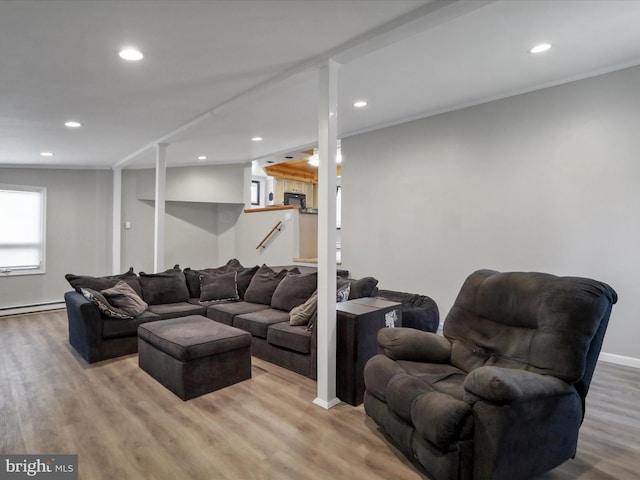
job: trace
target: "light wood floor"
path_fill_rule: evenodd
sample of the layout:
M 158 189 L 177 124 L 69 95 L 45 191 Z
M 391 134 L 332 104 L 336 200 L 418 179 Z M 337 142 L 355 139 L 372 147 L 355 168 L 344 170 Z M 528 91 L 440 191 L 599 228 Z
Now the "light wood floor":
M 0 453 L 79 454 L 79 479 L 206 479 L 223 480 L 276 479 L 415 480 L 429 478 L 388 443 L 362 409 L 342 403 L 328 411 L 312 404 L 317 388 L 313 381 L 254 358 L 251 379 L 184 403 L 137 367 L 137 354 L 88 366 L 67 344 L 66 311 L 43 313 L 0 318 Z M 640 478 L 640 370 L 600 362 L 593 380 L 576 458 L 540 478 L 547 480 L 566 479 L 603 479 L 628 480 Z

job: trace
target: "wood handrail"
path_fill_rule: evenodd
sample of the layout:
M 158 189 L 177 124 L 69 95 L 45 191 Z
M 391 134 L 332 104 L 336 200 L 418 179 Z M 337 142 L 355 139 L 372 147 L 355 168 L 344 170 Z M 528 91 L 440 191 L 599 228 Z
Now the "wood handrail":
M 282 221 L 279 221 L 270 231 L 262 240 L 257 246 L 256 249 L 257 250 L 261 247 L 266 248 L 265 245 L 266 241 L 270 238 L 275 231 L 280 231 L 282 225 Z

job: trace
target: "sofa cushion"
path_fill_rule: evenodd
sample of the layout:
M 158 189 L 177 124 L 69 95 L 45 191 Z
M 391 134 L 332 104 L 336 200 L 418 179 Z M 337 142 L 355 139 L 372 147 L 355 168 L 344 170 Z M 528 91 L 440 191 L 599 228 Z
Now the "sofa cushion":
M 88 288 L 97 291 L 99 291 L 110 288 L 116 285 L 118 281 L 123 281 L 130 285 L 138 295 L 142 296 L 142 292 L 138 277 L 133 271 L 131 267 L 127 272 L 117 275 L 97 277 L 85 275 L 66 274 L 65 278 L 69 283 L 77 292 L 81 293 L 80 288 Z
M 174 303 L 185 302 L 190 298 L 185 276 L 177 264 L 173 269 L 169 269 L 164 272 L 153 274 L 148 274 L 141 272 L 139 278 L 143 294 L 143 299 L 150 305 L 167 304 Z
M 160 316 L 161 319 L 165 319 L 181 317 L 189 315 L 205 315 L 207 306 L 197 305 L 187 302 L 176 302 L 178 303 L 173 303 L 157 305 L 150 305 L 148 310 Z
M 268 330 L 270 326 L 278 323 L 285 322 L 288 324 L 289 318 L 289 312 L 268 308 L 266 309 L 251 313 L 248 313 L 236 316 L 233 320 L 233 326 L 249 332 L 254 336 L 266 339 Z
M 285 348 L 304 354 L 310 353 L 311 349 L 311 339 L 312 333 L 306 329 L 306 326 L 293 326 L 286 322 L 269 326 L 267 334 L 267 342 L 272 345 Z
M 307 325 L 317 310 L 317 289 L 306 302 L 298 306 L 293 308 L 289 313 L 289 321 L 290 325 L 294 326 Z
M 237 283 L 238 294 L 241 299 L 243 299 L 253 277 L 260 267 L 257 265 L 250 268 L 245 268 L 238 270 Z
M 467 403 L 436 391 L 431 391 L 416 397 L 410 406 L 410 421 L 414 426 L 418 434 L 441 449 L 446 451 L 455 442 L 465 439 L 471 438 L 473 418 L 471 411 L 471 406 Z M 390 381 L 389 390 L 394 391 L 393 387 Z M 424 412 L 430 412 L 426 416 Z
M 218 322 L 233 326 L 233 320 L 235 316 L 258 311 L 268 309 L 269 305 L 251 303 L 244 301 L 237 302 L 223 303 L 208 306 L 206 314 L 207 317 Z
M 111 305 L 109 301 L 98 291 L 88 288 L 80 287 L 80 293 L 88 300 L 97 306 L 102 315 L 109 318 L 128 320 L 135 318 L 131 314 Z
M 108 300 L 110 304 L 119 309 L 134 317 L 141 315 L 148 307 L 148 305 L 133 289 L 133 288 L 123 281 L 119 281 L 115 286 L 101 291 L 100 293 Z
M 237 300 L 240 298 L 237 290 L 237 271 L 233 271 L 231 272 L 213 275 L 207 274 L 203 274 L 201 277 L 201 291 L 200 300 L 201 302 L 221 300 Z
M 248 302 L 270 305 L 273 294 L 281 281 L 282 281 L 288 272 L 285 268 L 278 272 L 263 264 L 253 276 L 244 296 L 244 300 Z
M 306 274 L 296 274 L 288 273 L 277 286 L 271 298 L 271 307 L 289 312 L 295 307 L 301 305 L 308 300 L 317 288 L 317 272 Z
M 243 269 L 242 264 L 237 259 L 233 258 L 228 261 L 225 265 L 213 268 L 197 269 L 192 269 L 188 267 L 183 270 L 190 296 L 190 298 L 199 298 L 201 294 L 201 275 L 208 274 L 218 274 L 227 273 L 231 271 L 239 271 Z
M 149 322 L 157 321 L 161 319 L 159 315 L 153 313 L 147 310 L 137 317 L 133 319 L 129 319 L 125 320 L 121 319 L 112 319 L 102 322 L 102 337 L 106 339 L 109 338 L 113 338 L 128 337 L 137 335 L 138 326 L 144 323 Z

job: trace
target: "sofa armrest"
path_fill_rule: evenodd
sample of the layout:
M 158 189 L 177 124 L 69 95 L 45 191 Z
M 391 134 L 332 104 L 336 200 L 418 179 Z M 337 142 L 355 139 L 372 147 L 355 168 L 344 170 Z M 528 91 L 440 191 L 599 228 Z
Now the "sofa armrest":
M 313 380 L 317 380 L 317 312 L 312 316 L 313 323 L 309 322 L 309 325 L 311 325 L 310 354 L 310 360 L 309 375 Z
M 383 328 L 378 331 L 377 338 L 381 353 L 394 360 L 405 360 L 421 362 L 438 363 L 445 363 L 449 361 L 451 350 L 451 343 L 445 338 L 431 332 L 427 332 L 411 328 Z
M 79 293 L 75 291 L 65 292 L 65 300 L 68 320 L 69 338 L 70 344 L 90 363 L 96 360 L 96 345 L 100 343 L 102 339 L 103 319 L 97 306 L 86 299 Z
M 503 405 L 519 402 L 526 402 L 546 397 L 553 397 L 568 394 L 575 391 L 574 387 L 562 380 L 552 376 L 543 375 L 523 370 L 497 367 L 493 366 L 484 366 L 476 369 L 468 374 L 464 382 L 465 400 L 469 403 L 474 403 L 480 399 L 494 404 Z
M 483 366 L 469 373 L 464 383 L 463 400 L 472 407 L 474 423 L 474 445 L 482 445 L 482 454 L 477 457 L 473 465 L 473 478 L 531 478 L 556 466 L 575 455 L 579 428 L 582 420 L 582 407 L 580 397 L 573 386 L 557 378 L 517 369 Z

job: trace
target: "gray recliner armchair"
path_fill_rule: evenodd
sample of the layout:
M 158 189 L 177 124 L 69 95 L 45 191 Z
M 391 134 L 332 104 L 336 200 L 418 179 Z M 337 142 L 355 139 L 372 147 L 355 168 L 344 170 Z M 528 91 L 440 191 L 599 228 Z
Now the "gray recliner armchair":
M 479 270 L 467 277 L 444 324 L 443 336 L 413 329 L 400 328 L 379 330 L 378 337 L 381 353 L 369 360 L 364 371 L 366 391 L 364 401 L 365 411 L 409 457 L 419 462 L 435 480 L 527 479 L 556 467 L 575 455 L 579 428 L 584 417 L 585 399 L 602 344 L 612 306 L 617 300 L 617 293 L 606 284 L 591 279 L 522 272 L 501 273 L 489 270 Z

